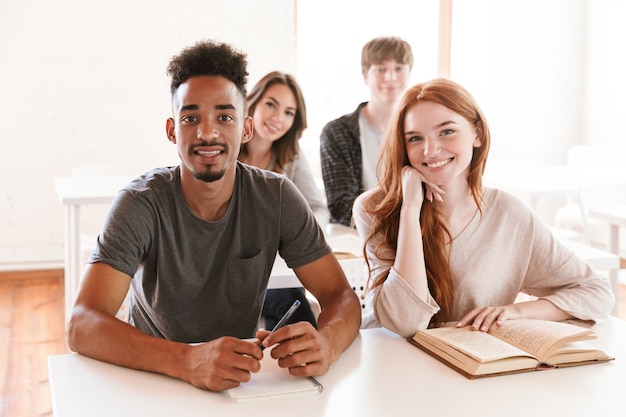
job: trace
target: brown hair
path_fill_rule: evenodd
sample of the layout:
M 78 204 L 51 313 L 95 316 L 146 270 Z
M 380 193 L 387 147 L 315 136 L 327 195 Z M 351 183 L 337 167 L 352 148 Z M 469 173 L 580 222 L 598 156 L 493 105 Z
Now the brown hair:
M 480 209 L 483 195 L 482 180 L 490 144 L 490 133 L 485 117 L 470 93 L 458 84 L 447 79 L 440 78 L 416 85 L 406 91 L 394 114 L 393 121 L 386 135 L 379 162 L 379 186 L 377 190 L 365 204 L 365 208 L 373 217 L 373 227 L 369 239 L 378 234 L 382 235 L 382 242 L 376 249 L 377 256 L 381 256 L 385 249 L 397 250 L 397 240 L 402 199 L 402 166 L 410 165 L 405 144 L 404 126 L 407 110 L 420 102 L 428 101 L 440 104 L 462 116 L 474 126 L 482 124 L 481 146 L 474 148 L 468 178 L 468 183 L 473 198 Z M 437 202 L 422 205 L 420 220 L 428 285 L 432 295 L 441 308 L 431 321 L 431 325 L 439 325 L 448 320 L 453 303 L 454 290 L 449 261 L 449 254 L 446 243 L 452 240 L 449 232 L 438 216 Z M 383 285 L 386 275 L 370 285 L 375 286 Z
M 399 63 L 407 65 L 412 69 L 414 62 L 412 50 L 408 42 L 398 37 L 379 37 L 373 39 L 366 43 L 362 49 L 361 59 L 362 73 L 364 76 L 372 65 L 376 64 L 380 64 L 389 59 L 394 59 Z
M 296 159 L 299 152 L 299 144 L 298 142 L 307 126 L 306 108 L 303 94 L 299 86 L 294 77 L 289 74 L 278 71 L 274 71 L 267 74 L 254 86 L 245 100 L 246 114 L 252 118 L 257 105 L 269 87 L 275 84 L 280 84 L 285 85 L 290 88 L 296 100 L 297 106 L 293 124 L 289 130 L 280 138 L 272 144 L 272 150 L 275 156 L 276 160 L 274 171 L 282 173 L 286 165 Z M 247 144 L 243 144 L 241 150 L 240 155 L 248 155 Z

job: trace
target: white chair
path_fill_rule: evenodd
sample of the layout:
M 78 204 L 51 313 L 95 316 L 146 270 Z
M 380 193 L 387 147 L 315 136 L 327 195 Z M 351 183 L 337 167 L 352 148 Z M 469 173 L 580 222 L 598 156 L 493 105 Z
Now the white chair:
M 626 204 L 626 171 L 624 167 L 626 156 L 626 147 L 614 147 L 602 145 L 575 145 L 568 150 L 567 159 L 567 166 L 580 168 L 580 179 L 581 184 L 576 198 L 557 210 L 555 214 L 555 227 L 579 232 L 581 241 L 598 246 L 604 246 L 608 240 L 608 227 L 605 223 L 589 218 L 587 214 L 590 207 L 618 204 Z M 592 178 L 595 175 L 599 177 L 604 176 L 605 182 Z
M 362 243 L 355 229 L 337 224 L 329 224 L 325 231 L 328 237 L 328 242 L 339 262 L 347 278 L 348 282 L 359 298 L 362 308 L 364 308 L 364 303 L 368 274 L 368 269 L 363 254 L 363 248 Z
M 365 299 L 368 274 L 367 266 L 364 257 L 357 257 L 355 258 L 340 259 L 339 261 L 342 268 L 343 269 L 349 284 L 359 298 L 360 304 L 362 309 L 365 309 Z
M 337 224 L 328 224 L 325 230 L 327 240 L 339 262 L 343 270 L 349 284 L 358 296 L 362 310 L 365 308 L 365 297 L 368 274 L 367 266 L 363 254 L 362 244 L 355 229 Z M 320 313 L 320 308 L 319 304 L 311 294 L 307 292 L 307 297 L 316 316 Z
M 368 274 L 367 266 L 363 257 L 351 257 L 341 259 L 342 255 L 338 255 L 339 262 L 350 286 L 357 295 L 362 309 L 365 309 L 365 299 Z M 316 319 L 321 311 L 321 308 L 318 301 L 307 291 L 307 298 L 311 306 L 311 307 Z

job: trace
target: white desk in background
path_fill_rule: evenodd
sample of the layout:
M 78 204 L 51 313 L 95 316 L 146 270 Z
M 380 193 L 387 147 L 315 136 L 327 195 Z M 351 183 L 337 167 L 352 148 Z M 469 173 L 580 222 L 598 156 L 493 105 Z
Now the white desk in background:
M 626 322 L 613 317 L 595 329 L 599 339 L 589 342 L 617 359 L 607 363 L 470 380 L 415 347 L 402 338 L 383 329 L 362 330 L 356 340 L 324 376 L 318 378 L 325 388 L 319 396 L 238 405 L 227 394 L 202 391 L 185 382 L 157 374 L 133 370 L 101 362 L 76 354 L 49 356 L 49 376 L 54 417 L 165 416 L 250 416 L 353 417 L 408 416 L 463 416 L 552 417 L 562 415 L 573 417 L 601 416 L 614 417 L 625 415 L 623 390 L 626 385 Z
M 81 263 L 80 224 L 80 209 L 81 205 L 98 204 L 110 204 L 119 190 L 131 181 L 134 177 L 124 176 L 116 176 L 98 175 L 96 176 L 81 176 L 61 177 L 55 179 L 55 186 L 58 197 L 64 209 L 65 279 L 65 317 L 69 313 L 77 292 L 83 267 Z
M 612 270 L 609 272 L 612 285 L 614 286 L 614 290 L 619 292 L 619 246 L 619 231 L 620 227 L 626 227 L 626 205 L 621 205 L 619 206 L 595 207 L 589 209 L 588 214 L 591 217 L 608 223 L 609 227 L 609 235 L 608 250 L 618 258 L 618 266 L 616 270 Z M 617 301 L 616 302 L 616 309 L 617 307 Z M 616 292 L 616 298 L 618 293 Z
M 608 250 L 617 255 L 619 252 L 619 227 L 626 227 L 626 205 L 619 205 L 621 206 L 595 207 L 589 209 L 589 216 L 608 223 L 609 227 L 609 235 Z
M 569 198 L 576 199 L 580 190 L 587 188 L 622 185 L 626 184 L 626 167 L 613 164 L 605 165 L 565 166 L 533 166 L 535 165 L 490 168 L 488 163 L 484 178 L 484 185 L 505 190 L 528 202 L 532 209 L 536 211 L 538 201 L 547 198 Z

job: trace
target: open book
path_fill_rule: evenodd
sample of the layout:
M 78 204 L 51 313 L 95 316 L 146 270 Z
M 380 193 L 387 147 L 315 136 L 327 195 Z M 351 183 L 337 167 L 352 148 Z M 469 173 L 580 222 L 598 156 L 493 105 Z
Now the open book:
M 462 328 L 450 327 L 433 328 L 417 332 L 409 341 L 470 379 L 483 377 L 538 370 L 573 366 L 603 362 L 615 359 L 583 341 L 596 338 L 593 330 L 568 323 L 526 319 L 507 320 L 502 327 L 493 326 L 489 332 L 475 331 L 468 326 Z
M 273 400 L 288 398 L 292 398 L 316 395 L 322 392 L 323 386 L 313 377 L 300 377 L 291 375 L 287 369 L 279 368 L 277 360 L 273 359 L 269 353 L 266 353 L 261 361 L 261 370 L 257 373 L 252 374 L 250 381 L 241 384 L 237 387 L 227 390 L 231 398 L 237 402 L 251 402 Z

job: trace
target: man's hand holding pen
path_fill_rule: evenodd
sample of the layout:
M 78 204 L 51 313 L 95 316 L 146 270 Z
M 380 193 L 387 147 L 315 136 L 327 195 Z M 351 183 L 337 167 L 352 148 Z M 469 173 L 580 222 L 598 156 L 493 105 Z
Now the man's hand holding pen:
M 301 376 L 324 375 L 327 371 L 331 364 L 331 359 L 330 345 L 326 340 L 324 336 L 308 322 L 303 321 L 283 327 L 270 334 L 265 330 L 259 330 L 257 336 L 263 343 L 263 345 L 270 346 L 276 345 L 271 349 L 270 354 L 272 358 L 277 359 L 280 367 L 287 368 L 292 375 Z
M 199 345 L 190 347 L 183 369 L 186 373 L 184 378 L 199 388 L 215 391 L 219 391 L 235 387 L 241 383 L 249 381 L 252 375 L 261 369 L 260 362 L 264 355 L 263 350 L 268 347 L 273 346 L 270 353 L 271 357 L 277 360 L 280 367 L 285 368 L 293 375 L 302 376 L 321 375 L 326 373 L 331 363 L 330 343 L 308 322 L 302 322 L 286 325 L 293 312 L 298 308 L 300 302 L 295 302 L 271 331 L 259 329 L 254 340 L 243 340 L 232 337 L 224 337 Z

